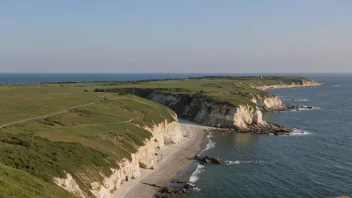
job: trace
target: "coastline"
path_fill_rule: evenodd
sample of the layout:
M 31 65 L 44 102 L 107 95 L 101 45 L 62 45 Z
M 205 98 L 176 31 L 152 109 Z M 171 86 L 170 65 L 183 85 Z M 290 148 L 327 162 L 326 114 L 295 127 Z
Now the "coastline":
M 295 85 L 297 84 L 287 85 L 270 85 L 266 86 L 254 87 L 254 88 L 265 91 L 269 90 L 284 89 L 289 89 L 302 88 L 306 88 L 323 87 L 328 86 L 328 85 L 321 83 L 311 83 L 311 84 Z
M 182 170 L 191 165 L 193 161 L 188 159 L 200 152 L 203 141 L 207 134 L 203 131 L 212 128 L 210 127 L 201 125 L 191 122 L 185 120 L 179 119 L 180 124 L 182 128 L 184 136 L 186 136 L 184 141 L 180 143 L 168 145 L 160 149 L 160 153 L 164 156 L 161 162 L 159 162 L 154 170 L 145 169 L 141 169 L 141 177 L 132 180 L 120 186 L 114 193 L 112 197 L 124 198 L 149 197 L 154 197 L 155 193 L 160 189 L 147 184 L 154 184 L 159 186 L 163 186 L 167 185 L 178 172 Z

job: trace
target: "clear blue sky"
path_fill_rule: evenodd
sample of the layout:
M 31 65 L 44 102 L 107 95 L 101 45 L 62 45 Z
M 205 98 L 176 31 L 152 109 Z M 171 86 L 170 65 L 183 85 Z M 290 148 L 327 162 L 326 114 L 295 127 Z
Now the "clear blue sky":
M 0 72 L 218 72 L 230 72 L 234 73 L 245 72 L 352 72 L 352 0 L 192 0 L 133 0 L 119 1 L 61 0 L 57 1 L 41 0 L 1 0 L 0 5 Z

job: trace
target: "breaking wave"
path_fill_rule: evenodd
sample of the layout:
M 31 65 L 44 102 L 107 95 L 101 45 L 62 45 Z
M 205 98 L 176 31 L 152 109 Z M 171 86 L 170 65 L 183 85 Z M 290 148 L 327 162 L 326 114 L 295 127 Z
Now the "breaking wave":
M 207 150 L 211 149 L 215 147 L 216 143 L 211 140 L 210 138 L 213 137 L 213 133 L 211 131 L 207 137 L 208 139 L 208 144 L 207 144 L 205 149 L 203 150 L 202 150 L 200 154 Z
M 201 172 L 205 171 L 204 170 L 204 167 L 206 166 L 204 166 L 200 164 L 199 164 L 196 169 L 192 174 L 190 178 L 189 177 L 189 182 L 193 184 L 197 181 L 199 180 Z
M 303 99 L 294 99 L 294 101 L 303 102 L 307 102 L 312 100 L 301 98 Z
M 291 131 L 290 136 L 299 136 L 308 135 L 312 134 L 312 133 L 298 129 L 294 128 L 292 132 Z
M 226 161 L 227 165 L 241 164 L 244 163 L 263 163 L 264 161 L 259 160 L 245 161 L 239 160 L 235 160 L 237 161 Z
M 196 169 L 192 174 L 190 178 L 189 177 L 189 182 L 192 183 L 194 183 L 199 180 L 201 172 L 205 171 L 204 170 L 204 166 L 200 164 L 199 164 Z M 199 155 L 203 153 L 203 152 L 213 148 L 215 147 L 216 143 L 211 140 L 211 137 L 213 137 L 213 132 L 209 132 L 208 137 L 207 135 L 208 140 L 208 144 L 206 145 L 205 149 L 202 150 L 199 154 Z

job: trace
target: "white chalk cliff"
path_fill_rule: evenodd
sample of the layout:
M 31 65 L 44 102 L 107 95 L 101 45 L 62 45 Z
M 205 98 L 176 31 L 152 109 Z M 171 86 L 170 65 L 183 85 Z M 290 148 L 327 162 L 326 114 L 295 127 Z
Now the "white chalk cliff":
M 262 96 L 258 95 L 252 95 L 253 97 L 251 101 L 257 105 L 259 107 L 263 107 L 274 110 L 279 109 L 283 107 L 283 103 L 281 99 L 277 96 L 271 95 Z
M 168 123 L 166 119 L 164 122 L 157 124 L 150 128 L 144 126 L 144 128 L 152 133 L 152 137 L 145 140 L 145 145 L 139 148 L 136 153 L 131 154 L 131 159 L 133 160 L 124 159 L 120 162 L 118 162 L 120 169 L 112 169 L 113 174 L 109 177 L 105 178 L 102 183 L 100 182 L 92 182 L 91 184 L 92 188 L 90 190 L 96 197 L 101 198 L 110 198 L 113 194 L 116 189 L 127 180 L 137 178 L 141 176 L 140 168 L 153 169 L 156 164 L 156 160 L 157 160 L 155 155 L 157 146 L 160 148 L 168 144 L 175 144 L 181 142 L 183 139 L 183 137 L 180 125 L 175 116 L 176 121 Z M 79 187 L 77 183 L 69 173 L 66 178 L 54 178 L 54 182 L 59 186 L 67 190 L 80 197 L 85 198 L 89 196 Z
M 150 94 L 149 99 L 165 105 L 176 111 L 184 117 L 188 117 L 195 121 L 195 122 L 211 126 L 216 126 L 245 128 L 249 125 L 265 125 L 266 123 L 262 118 L 262 113 L 258 107 L 251 105 L 240 105 L 236 107 L 228 103 L 210 104 L 206 97 L 199 95 L 181 95 L 171 94 L 165 93 L 155 92 Z M 268 103 L 270 101 L 265 101 Z

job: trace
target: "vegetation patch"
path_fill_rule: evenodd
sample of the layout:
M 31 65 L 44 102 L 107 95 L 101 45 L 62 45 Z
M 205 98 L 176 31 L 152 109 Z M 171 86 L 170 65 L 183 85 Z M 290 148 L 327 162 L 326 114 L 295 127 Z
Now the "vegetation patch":
M 74 198 L 75 196 L 63 189 L 54 184 L 47 182 L 24 171 L 0 163 L 0 197 L 5 198 L 39 198 L 37 197 L 46 198 L 61 197 L 70 198 Z
M 88 174 L 87 171 L 95 173 L 102 173 L 106 176 L 110 176 L 113 172 L 109 168 L 118 168 L 116 162 L 107 155 L 102 152 L 86 147 L 79 143 L 57 142 L 52 141 L 30 134 L 18 134 L 0 133 L 0 161 L 6 165 L 26 172 L 32 175 L 42 179 L 46 182 L 53 183 L 53 178 L 56 177 L 66 178 L 66 172 L 72 174 L 74 178 L 78 178 L 78 181 L 84 181 L 79 175 L 81 173 Z M 103 177 L 99 174 L 89 175 L 92 180 L 102 181 Z M 87 186 L 82 182 L 80 187 L 88 192 Z

